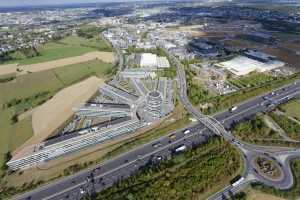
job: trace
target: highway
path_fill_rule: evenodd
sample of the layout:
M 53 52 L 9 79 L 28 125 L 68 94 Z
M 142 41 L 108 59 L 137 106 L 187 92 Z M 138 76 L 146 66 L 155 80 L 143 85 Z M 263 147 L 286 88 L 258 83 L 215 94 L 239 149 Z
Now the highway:
M 124 179 L 135 173 L 142 167 L 148 164 L 159 162 L 164 159 L 168 159 L 173 153 L 176 148 L 181 145 L 186 145 L 189 149 L 206 141 L 208 138 L 217 135 L 222 136 L 239 150 L 244 156 L 245 167 L 246 169 L 244 173 L 245 181 L 237 186 L 228 186 L 214 195 L 209 199 L 223 199 L 233 195 L 250 182 L 257 181 L 282 189 L 290 187 L 293 183 L 293 179 L 289 164 L 290 160 L 300 154 L 298 151 L 286 152 L 277 155 L 269 155 L 275 158 L 277 162 L 284 166 L 283 171 L 284 175 L 282 180 L 274 182 L 266 179 L 253 171 L 251 164 L 252 160 L 258 155 L 266 153 L 259 146 L 248 144 L 237 140 L 230 132 L 224 129 L 229 129 L 234 123 L 251 118 L 255 113 L 265 112 L 291 99 L 300 97 L 300 81 L 286 86 L 272 92 L 249 100 L 238 105 L 236 110 L 232 111 L 225 111 L 217 114 L 212 117 L 204 115 L 194 108 L 187 98 L 186 87 L 186 82 L 183 67 L 177 59 L 170 56 L 176 64 L 177 68 L 177 76 L 179 97 L 189 112 L 198 119 L 200 123 L 198 123 L 160 138 L 123 154 L 94 167 L 56 181 L 15 197 L 16 200 L 30 199 L 34 200 L 47 199 L 79 199 L 87 195 L 91 195 L 104 189 L 123 179 Z M 183 134 L 186 129 L 190 130 L 190 134 Z
M 45 199 L 79 199 L 88 193 L 91 194 L 95 191 L 100 191 L 125 178 L 128 177 L 134 173 L 141 167 L 146 165 L 147 163 L 169 158 L 172 154 L 175 148 L 183 144 L 190 148 L 195 145 L 198 145 L 205 141 L 210 137 L 214 135 L 211 131 L 207 130 L 203 124 L 199 123 L 187 128 L 191 131 L 187 136 L 183 133 L 185 129 L 176 131 L 176 132 L 158 139 L 142 146 L 125 153 L 93 168 L 88 169 L 74 175 L 62 179 L 36 189 L 14 198 L 17 199 L 32 199 L 36 200 Z M 263 112 L 270 109 L 265 103 L 270 100 L 265 100 L 266 97 L 270 97 L 271 93 L 252 99 L 239 105 L 237 110 L 233 112 L 227 111 L 218 114 L 214 117 L 228 126 L 233 123 L 241 120 L 249 118 L 258 112 Z M 278 104 L 284 102 L 280 100 L 285 96 L 295 97 L 300 97 L 300 82 L 286 86 L 284 89 L 276 90 L 276 95 L 272 95 Z M 245 176 L 254 176 L 253 181 L 258 181 L 250 166 L 246 173 L 245 171 Z M 250 155 L 248 150 L 250 147 L 252 153 L 252 146 L 248 147 L 248 144 L 244 144 L 239 142 L 243 148 L 242 153 L 246 152 Z M 290 185 L 290 179 L 285 180 L 280 183 L 275 183 L 281 186 Z M 251 155 L 249 159 L 245 159 L 246 165 L 248 166 Z M 239 146 L 237 141 L 232 142 L 235 146 Z M 230 191 L 237 191 L 240 186 Z M 257 153 L 264 153 L 258 149 Z M 294 155 L 293 152 L 286 152 L 289 154 Z M 289 174 L 289 167 L 287 167 L 287 174 Z M 159 148 L 158 146 L 152 144 L 159 144 Z M 175 140 L 172 136 L 175 135 Z M 268 184 L 268 182 L 262 179 L 264 181 Z
M 178 89 L 180 92 L 179 96 L 187 111 L 200 121 L 199 122 L 216 134 L 222 137 L 236 147 L 244 157 L 244 162 L 245 170 L 243 176 L 244 182 L 234 186 L 231 185 L 226 187 L 209 198 L 210 200 L 217 199 L 225 199 L 233 196 L 251 182 L 258 182 L 280 189 L 289 189 L 294 183 L 289 161 L 293 158 L 297 157 L 299 153 L 293 152 L 286 156 L 286 154 L 276 155 L 266 151 L 267 147 L 249 144 L 238 140 L 228 131 L 232 126 L 234 124 L 241 121 L 246 120 L 258 113 L 267 112 L 275 108 L 275 107 L 292 99 L 300 97 L 300 81 L 295 82 L 273 91 L 270 93 L 255 97 L 234 107 L 234 109 L 217 114 L 213 116 L 205 116 L 197 109 L 192 106 L 187 96 L 187 92 L 185 74 L 183 65 L 177 58 L 170 54 L 169 54 L 177 68 Z M 273 160 L 280 168 L 282 175 L 281 180 L 271 180 L 263 176 L 256 170 L 254 170 L 254 159 L 259 156 L 266 156 Z M 283 156 L 285 160 L 282 159 Z

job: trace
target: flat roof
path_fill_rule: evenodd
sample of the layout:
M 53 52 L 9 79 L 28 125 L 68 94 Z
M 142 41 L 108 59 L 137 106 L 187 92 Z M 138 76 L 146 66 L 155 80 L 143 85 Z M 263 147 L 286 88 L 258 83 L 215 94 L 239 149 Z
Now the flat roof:
M 218 63 L 217 66 L 225 68 L 233 73 L 237 75 L 245 75 L 253 71 L 257 71 L 262 72 L 267 71 L 280 67 L 284 66 L 284 63 L 280 61 L 271 61 L 267 63 L 260 62 L 256 60 L 249 58 L 245 56 L 238 56 L 226 62 L 224 62 Z

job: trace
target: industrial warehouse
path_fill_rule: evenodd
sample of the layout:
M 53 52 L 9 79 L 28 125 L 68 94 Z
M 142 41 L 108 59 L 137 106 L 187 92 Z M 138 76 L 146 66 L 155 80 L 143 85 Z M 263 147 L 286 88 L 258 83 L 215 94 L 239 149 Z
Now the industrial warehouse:
M 139 68 L 139 69 L 123 71 L 120 75 L 120 81 L 112 81 L 99 88 L 99 94 L 92 100 L 77 107 L 73 108 L 75 115 L 72 121 L 64 128 L 60 134 L 41 143 L 35 145 L 34 151 L 20 158 L 10 160 L 7 164 L 13 170 L 24 169 L 39 165 L 55 159 L 61 156 L 87 148 L 124 135 L 127 135 L 166 116 L 172 112 L 174 108 L 173 97 L 173 81 L 165 77 L 156 77 L 155 72 L 151 72 L 146 68 Z M 121 86 L 120 83 L 126 83 L 126 89 Z M 128 77 L 128 71 L 132 75 Z M 140 74 L 146 74 L 145 76 Z
M 243 53 L 245 54 L 244 55 L 240 55 L 228 61 L 216 64 L 216 66 L 227 69 L 229 71 L 234 74 L 238 76 L 241 76 L 249 74 L 251 72 L 256 71 L 261 72 L 270 71 L 284 66 L 286 64 L 285 63 L 278 60 L 273 56 L 261 52 L 253 51 L 247 51 Z

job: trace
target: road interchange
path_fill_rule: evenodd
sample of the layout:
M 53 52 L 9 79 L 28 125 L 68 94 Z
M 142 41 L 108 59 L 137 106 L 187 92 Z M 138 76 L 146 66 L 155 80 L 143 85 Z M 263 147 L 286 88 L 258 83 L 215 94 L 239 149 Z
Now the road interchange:
M 294 98 L 300 98 L 300 81 L 297 81 L 291 84 L 273 91 L 273 92 L 260 96 L 251 99 L 238 106 L 236 106 L 234 112 L 231 110 L 220 113 L 213 116 L 212 117 L 204 115 L 190 103 L 187 96 L 187 92 L 185 73 L 183 64 L 174 56 L 170 55 L 177 68 L 178 89 L 180 92 L 179 96 L 181 101 L 184 105 L 188 112 L 196 118 L 209 129 L 216 134 L 222 137 L 237 148 L 243 156 L 245 168 L 242 180 L 237 186 L 228 186 L 223 189 L 209 198 L 209 200 L 220 199 L 226 199 L 232 197 L 249 183 L 254 182 L 259 182 L 282 190 L 291 188 L 294 183 L 292 172 L 291 173 L 290 160 L 298 156 L 300 151 L 296 150 L 287 153 L 281 152 L 278 154 L 271 153 L 265 150 L 267 148 L 261 146 L 249 144 L 238 140 L 225 128 L 230 129 L 234 123 L 244 120 L 253 116 L 258 113 L 270 111 L 277 106 Z M 261 155 L 269 157 L 280 166 L 281 173 L 283 174 L 280 180 L 270 180 L 260 174 L 253 166 L 253 160 Z M 277 157 L 284 157 L 281 160 Z
M 211 136 L 218 135 L 223 137 L 237 148 L 244 156 L 245 171 L 243 175 L 246 179 L 238 185 L 234 187 L 230 185 L 209 198 L 212 199 L 223 199 L 235 194 L 246 186 L 249 182 L 260 182 L 281 189 L 285 189 L 290 188 L 293 184 L 293 179 L 290 167 L 290 161 L 300 155 L 300 150 L 292 150 L 272 154 L 268 152 L 268 155 L 274 158 L 283 168 L 284 176 L 283 180 L 275 182 L 265 179 L 255 172 L 251 166 L 251 160 L 256 156 L 267 152 L 262 147 L 245 143 L 236 139 L 229 131 L 225 130 L 230 128 L 232 124 L 249 118 L 260 112 L 265 112 L 271 109 L 267 103 L 271 101 L 269 98 L 273 99 L 274 107 L 290 99 L 300 97 L 300 81 L 274 91 L 274 95 L 270 93 L 251 99 L 239 105 L 237 110 L 233 112 L 227 111 L 219 113 L 211 117 L 205 116 L 192 106 L 187 97 L 186 90 L 185 75 L 181 73 L 180 69 L 177 69 L 178 75 L 179 88 L 178 88 L 180 99 L 184 104 L 187 110 L 201 122 L 180 130 L 125 153 L 104 163 L 71 176 L 69 176 L 16 197 L 14 199 L 79 199 L 88 194 L 89 195 L 109 187 L 115 183 L 132 175 L 142 167 L 156 159 L 168 159 L 172 154 L 174 149 L 180 145 L 185 145 L 190 148 L 206 141 Z M 183 133 L 187 128 L 191 131 L 187 136 Z M 174 134 L 176 138 L 172 140 L 169 137 Z M 159 143 L 160 147 L 154 147 L 153 145 Z M 285 99 L 288 95 L 289 99 Z

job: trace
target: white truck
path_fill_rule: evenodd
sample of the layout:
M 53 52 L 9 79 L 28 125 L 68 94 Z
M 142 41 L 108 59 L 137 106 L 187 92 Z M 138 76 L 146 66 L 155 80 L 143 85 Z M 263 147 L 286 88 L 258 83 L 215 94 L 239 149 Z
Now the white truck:
M 191 131 L 189 129 L 185 129 L 187 130 L 184 130 L 183 134 L 184 132 L 184 136 L 185 135 L 190 133 Z
M 175 153 L 177 153 L 185 151 L 187 148 L 185 145 L 182 145 L 180 146 L 175 149 Z
M 236 106 L 232 107 L 228 110 L 231 112 L 235 112 L 233 111 L 237 110 L 238 107 Z
M 242 177 L 231 185 L 234 187 L 236 187 L 237 186 L 243 182 L 245 178 L 243 177 Z

